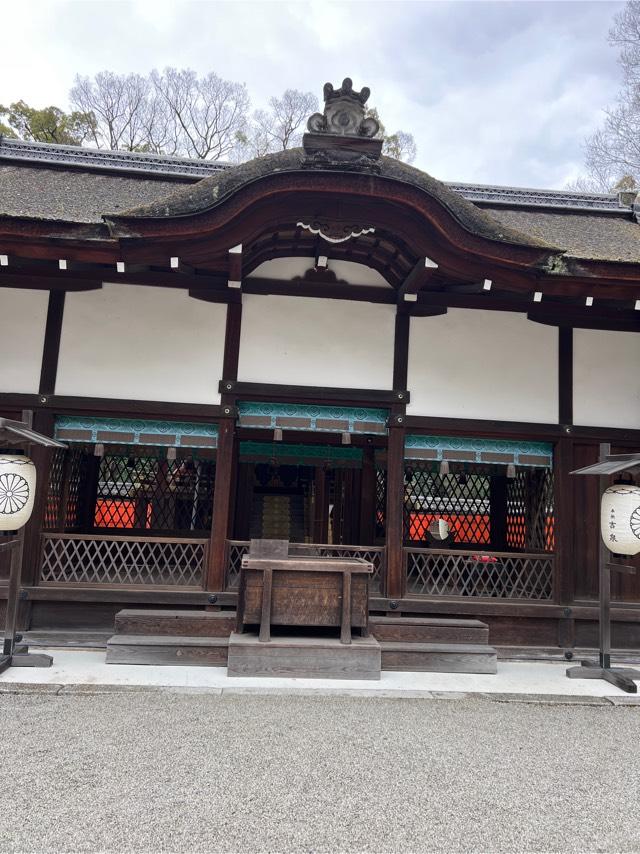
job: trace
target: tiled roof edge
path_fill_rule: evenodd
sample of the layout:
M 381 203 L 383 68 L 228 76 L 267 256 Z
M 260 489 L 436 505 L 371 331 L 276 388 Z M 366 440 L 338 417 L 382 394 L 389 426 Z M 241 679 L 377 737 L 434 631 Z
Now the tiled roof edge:
M 548 190 L 502 186 L 481 185 L 455 182 L 443 182 L 452 190 L 459 193 L 469 201 L 495 205 L 526 206 L 552 208 L 568 208 L 604 212 L 631 212 L 631 205 L 621 205 L 617 194 L 584 193 L 565 190 Z
M 17 140 L 0 136 L 0 161 L 7 160 L 35 163 L 54 166 L 69 166 L 85 169 L 95 169 L 119 172 L 134 172 L 160 176 L 171 176 L 192 177 L 198 179 L 207 177 L 227 167 L 228 164 L 212 161 L 190 159 L 157 154 L 97 149 L 84 147 Z
M 17 140 L 0 136 L 0 161 L 4 160 L 37 163 L 41 165 L 64 166 L 86 169 L 106 170 L 114 172 L 131 172 L 164 177 L 169 176 L 201 179 L 230 168 L 232 164 L 216 161 L 201 160 L 148 153 L 103 150 L 85 147 Z M 442 182 L 450 189 L 472 202 L 482 204 L 570 209 L 597 212 L 607 212 L 630 213 L 631 206 L 621 205 L 617 194 L 602 194 L 474 184 L 455 182 Z

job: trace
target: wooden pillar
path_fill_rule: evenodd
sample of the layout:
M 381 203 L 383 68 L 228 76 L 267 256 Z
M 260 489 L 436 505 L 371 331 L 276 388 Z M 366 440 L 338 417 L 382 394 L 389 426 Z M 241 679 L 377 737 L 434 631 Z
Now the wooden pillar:
M 343 517 L 343 542 L 350 544 L 358 543 L 359 524 L 359 515 L 361 486 L 360 469 L 349 468 L 344 470 L 345 475 L 344 488 Z
M 238 301 L 229 303 L 227 307 L 227 313 L 225 333 L 225 345 L 223 359 L 223 379 L 228 380 L 237 380 L 239 359 L 241 327 L 242 309 L 241 297 L 239 294 Z
M 364 545 L 373 545 L 375 537 L 376 489 L 375 451 L 372 446 L 365 446 L 363 453 L 361 480 L 361 491 L 359 533 L 358 542 Z
M 328 505 L 327 482 L 327 474 L 323 466 L 318 466 L 315 468 L 314 491 L 314 511 L 312 535 L 314 543 L 326 543 L 328 540 Z
M 231 533 L 233 539 L 250 540 L 252 511 L 253 509 L 254 477 L 255 463 L 239 463 L 238 468 L 238 484 L 235 505 L 236 509 L 234 522 Z
M 209 591 L 223 591 L 226 578 L 226 543 L 232 524 L 232 508 L 234 492 L 233 483 L 235 477 L 236 445 L 235 418 L 220 419 L 216 463 L 216 472 L 213 503 L 213 513 L 206 586 Z
M 397 599 L 403 596 L 406 585 L 403 548 L 404 486 L 404 445 L 405 439 L 404 416 L 392 416 L 389 423 L 387 463 L 386 536 L 386 595 L 390 598 Z
M 569 327 L 559 327 L 558 374 L 558 389 L 559 393 L 558 404 L 558 414 L 560 425 L 572 425 L 573 421 L 573 329 Z
M 404 455 L 407 394 L 403 394 L 399 399 L 403 401 L 393 406 L 389 420 L 387 460 L 386 504 L 385 517 L 386 545 L 386 577 L 383 588 L 389 598 L 395 599 L 403 597 L 406 587 L 406 575 L 403 549 L 404 533 Z M 393 379 L 394 389 L 398 391 L 406 390 L 408 371 L 408 363 L 410 328 L 410 316 L 407 308 L 403 304 L 398 306 L 395 321 Z
M 505 551 L 507 542 L 507 496 L 508 480 L 506 475 L 492 475 L 490 478 L 490 541 L 492 550 L 497 551 Z
M 573 467 L 573 442 L 571 437 L 567 436 L 556 443 L 554 451 L 554 521 L 554 542 L 555 562 L 554 585 L 554 602 L 565 604 L 572 601 L 574 590 L 574 578 L 573 541 L 575 521 L 573 511 L 573 484 L 570 472 Z
M 410 331 L 410 315 L 404 306 L 399 306 L 396 316 L 395 323 L 394 346 L 393 381 L 393 385 L 394 389 L 401 390 L 406 389 L 408 372 L 409 335 Z
M 78 499 L 79 515 L 78 522 L 81 533 L 92 533 L 95 526 L 95 521 L 100 469 L 102 458 L 92 454 L 87 460 L 84 476 L 80 484 Z M 146 520 L 146 511 L 143 515 L 143 525 Z
M 54 395 L 57 376 L 60 345 L 64 313 L 65 297 L 65 292 L 52 290 L 49 294 L 48 309 L 47 313 L 39 387 L 39 394 L 45 396 Z
M 22 572 L 21 577 L 23 585 L 32 585 L 37 583 L 40 563 L 40 537 L 43 526 L 48 490 L 50 467 L 53 451 L 41 446 L 32 446 L 28 451 L 36 466 L 36 495 L 33 513 L 29 521 L 23 530 L 24 544 L 22 555 Z M 53 436 L 55 420 L 53 414 L 47 411 L 39 410 L 34 413 L 24 410 L 21 415 L 21 420 L 43 435 Z

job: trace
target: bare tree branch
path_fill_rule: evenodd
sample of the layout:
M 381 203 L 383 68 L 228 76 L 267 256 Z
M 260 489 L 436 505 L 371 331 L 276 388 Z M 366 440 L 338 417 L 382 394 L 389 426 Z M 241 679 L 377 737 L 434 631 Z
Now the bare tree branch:
M 318 107 L 318 98 L 311 93 L 288 88 L 281 97 L 270 97 L 268 110 L 256 110 L 253 114 L 246 131 L 241 137 L 234 159 L 245 159 L 295 147 L 301 145 L 303 129 L 307 119 Z
M 623 86 L 614 105 L 606 109 L 603 126 L 585 140 L 585 156 L 586 174 L 574 183 L 604 191 L 608 191 L 640 182 L 640 0 L 630 0 L 614 19 L 614 24 L 609 33 L 609 42 L 620 49 L 619 62 L 623 71 Z
M 119 75 L 108 71 L 98 72 L 94 78 L 76 76 L 74 85 L 70 93 L 70 100 L 73 106 L 80 111 L 93 114 L 96 120 L 92 139 L 99 148 L 105 147 L 110 149 L 137 150 L 144 148 L 148 140 L 143 119 L 144 109 L 150 94 L 150 85 L 148 79 L 136 74 Z
M 221 79 L 213 72 L 200 79 L 194 71 L 187 69 L 166 68 L 163 73 L 152 71 L 151 80 L 157 97 L 163 105 L 167 120 L 167 130 L 166 134 L 171 152 L 201 159 L 218 159 L 229 155 L 238 144 L 238 136 L 245 131 L 249 97 L 244 85 Z

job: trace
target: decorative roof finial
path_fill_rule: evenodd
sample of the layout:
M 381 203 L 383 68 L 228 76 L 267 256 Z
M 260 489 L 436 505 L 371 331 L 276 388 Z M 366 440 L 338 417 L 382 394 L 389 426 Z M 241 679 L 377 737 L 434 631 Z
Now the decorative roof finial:
M 324 87 L 324 114 L 316 113 L 309 118 L 307 125 L 309 131 L 313 133 L 373 138 L 379 130 L 379 123 L 372 117 L 365 118 L 365 104 L 370 94 L 370 89 L 364 86 L 360 92 L 353 91 L 353 84 L 351 78 L 344 78 L 341 88 L 335 89 L 331 83 L 326 83 Z

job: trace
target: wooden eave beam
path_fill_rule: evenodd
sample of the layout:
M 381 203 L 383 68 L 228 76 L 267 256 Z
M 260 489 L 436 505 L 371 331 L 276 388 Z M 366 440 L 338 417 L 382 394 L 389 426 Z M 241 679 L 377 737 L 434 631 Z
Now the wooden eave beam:
M 172 272 L 184 275 L 194 276 L 196 272 L 193 267 L 187 264 L 178 256 L 172 256 L 170 259 L 170 268 Z
M 570 306 L 563 307 L 561 312 L 553 310 L 545 311 L 533 310 L 527 311 L 527 318 L 531 321 L 545 325 L 596 330 L 640 332 L 640 311 L 609 310 L 599 309 L 594 306 L 582 309 L 574 309 Z
M 228 250 L 228 287 L 238 289 L 242 287 L 243 267 L 243 247 L 241 243 Z
M 396 293 L 391 287 L 358 285 L 334 283 L 319 283 L 281 280 L 258 277 L 249 277 L 244 280 L 242 291 L 252 294 L 313 297 L 332 299 L 342 299 L 387 304 L 396 304 Z
M 15 272 L 5 272 L 6 268 L 0 268 L 0 287 L 34 290 L 81 292 L 85 291 L 98 290 L 102 288 L 102 281 L 96 279 L 78 278 L 71 276 L 62 279 L 44 275 L 19 274 Z
M 126 265 L 123 272 L 118 272 L 116 266 L 94 265 L 85 265 L 81 271 L 59 269 L 57 262 L 50 264 L 25 264 L 4 266 L 0 267 L 0 285 L 5 284 L 17 287 L 44 289 L 80 290 L 101 287 L 103 282 L 146 285 L 175 288 L 180 287 L 200 289 L 214 288 L 226 286 L 226 278 L 219 274 L 202 274 L 196 271 L 192 274 L 177 275 L 169 270 L 155 270 L 146 265 Z
M 351 401 L 357 403 L 370 403 L 375 406 L 405 405 L 410 402 L 410 393 L 406 389 L 386 390 L 283 385 L 279 384 L 240 382 L 228 379 L 222 379 L 219 384 L 219 390 L 222 395 L 248 399 L 264 400 L 266 395 L 268 400 L 310 400 L 318 402 L 341 403 L 345 401 Z
M 493 291 L 477 294 L 466 294 L 446 292 L 420 294 L 418 302 L 410 305 L 407 309 L 413 316 L 431 316 L 435 307 L 457 308 L 525 313 L 529 320 L 547 325 L 597 329 L 616 331 L 640 331 L 640 312 L 633 309 L 631 303 L 627 301 L 628 308 L 616 308 L 594 305 L 588 308 L 583 303 L 551 301 L 540 303 L 533 307 L 530 299 L 505 292 L 497 292 Z
M 398 302 L 413 301 L 417 301 L 417 295 L 426 285 L 438 269 L 438 264 L 428 257 L 424 257 L 417 262 L 398 290 Z

